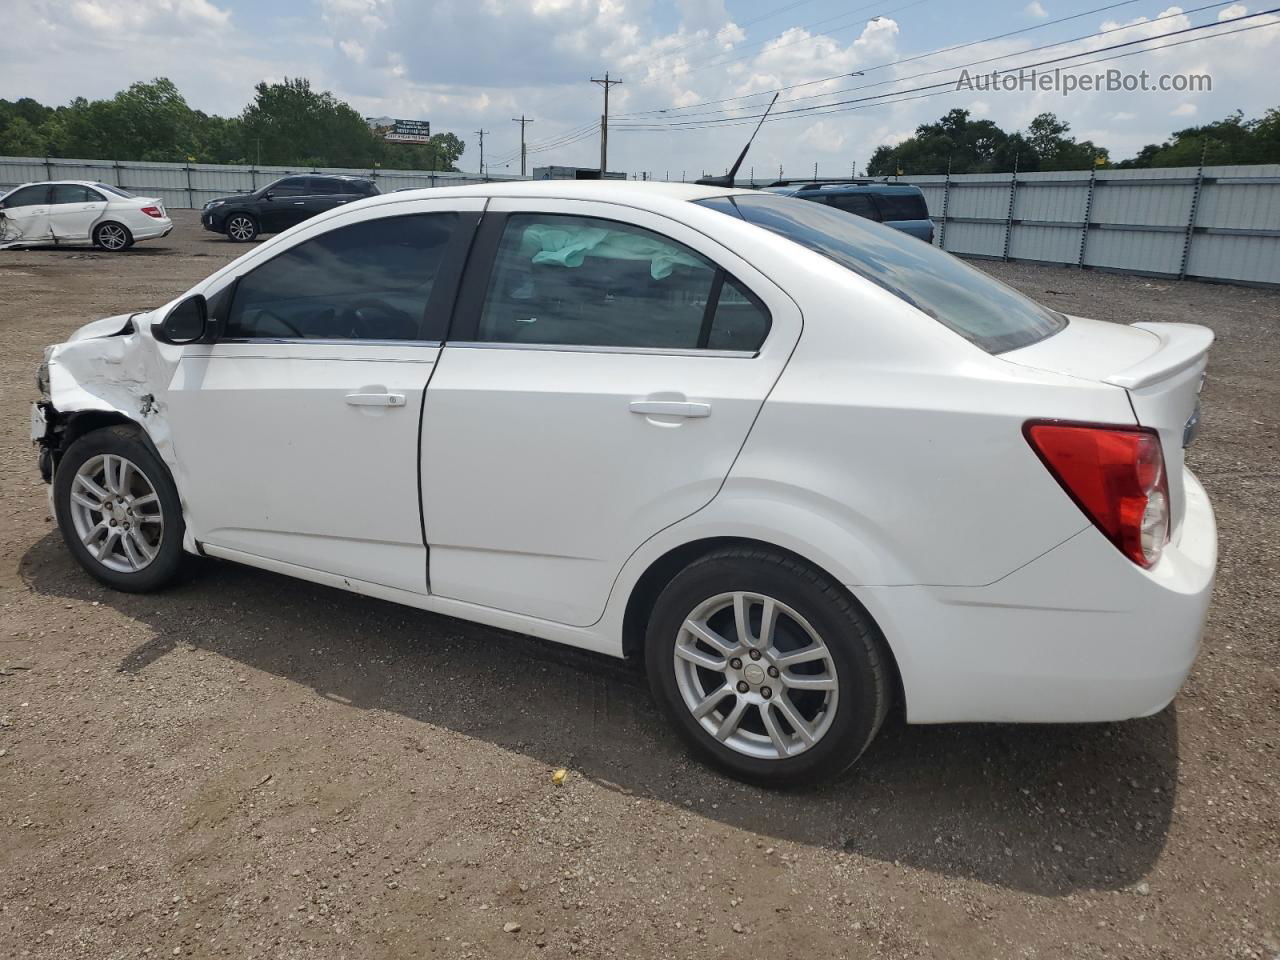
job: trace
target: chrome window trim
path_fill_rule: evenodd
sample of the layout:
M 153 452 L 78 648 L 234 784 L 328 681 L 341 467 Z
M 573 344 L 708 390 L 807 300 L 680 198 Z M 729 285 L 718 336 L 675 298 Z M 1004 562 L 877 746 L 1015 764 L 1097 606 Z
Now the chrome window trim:
M 355 345 L 408 346 L 440 348 L 443 341 L 371 339 L 347 338 L 286 338 L 264 337 L 262 338 L 219 338 L 212 346 L 228 344 L 271 344 L 304 345 L 308 344 L 323 345 Z
M 638 347 L 618 346 L 527 343 L 515 343 L 491 341 L 449 341 L 446 348 L 503 349 L 580 353 L 621 354 L 688 357 L 709 357 L 733 359 L 751 359 L 759 356 L 759 351 L 744 351 L 689 348 Z

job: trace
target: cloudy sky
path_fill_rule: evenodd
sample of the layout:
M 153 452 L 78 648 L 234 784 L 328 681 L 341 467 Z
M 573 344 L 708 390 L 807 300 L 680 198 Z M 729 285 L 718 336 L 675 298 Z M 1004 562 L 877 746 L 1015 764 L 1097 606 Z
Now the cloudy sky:
M 303 75 L 368 114 L 423 119 L 466 140 L 463 169 L 479 164 L 476 129 L 487 129 L 485 159 L 491 172 L 518 172 L 519 127 L 510 118 L 529 115 L 530 164 L 597 164 L 601 89 L 588 81 L 607 70 L 625 82 L 611 93 L 610 168 L 677 178 L 722 171 L 739 149 L 769 91 L 784 87 L 776 110 L 814 107 L 767 123 L 747 162 L 759 171 L 845 175 L 881 142 L 894 143 L 955 106 L 1014 130 L 1047 109 L 1071 122 L 1073 134 L 1109 146 L 1117 159 L 1180 128 L 1240 110 L 1253 117 L 1280 103 L 1273 77 L 1280 48 L 1280 24 L 1173 47 L 1173 43 L 1278 20 L 1271 15 L 1224 26 L 1219 21 L 1260 12 L 1266 5 L 1133 2 L 1112 5 L 1105 0 L 1041 0 L 966 4 L 929 0 L 577 0 L 6 0 L 6 27 L 0 35 L 0 96 L 63 103 L 75 96 L 106 97 L 137 79 L 170 76 L 195 108 L 222 114 L 239 113 L 259 80 Z M 963 64 L 976 74 L 1203 25 L 1215 26 L 1153 42 L 1163 49 L 1082 69 L 1210 74 L 1212 92 L 1085 93 L 956 91 L 951 84 Z M 1092 59 L 1153 45 L 1148 42 L 1083 58 Z M 1101 32 L 1103 36 L 1028 52 Z M 823 105 L 851 100 L 838 110 Z

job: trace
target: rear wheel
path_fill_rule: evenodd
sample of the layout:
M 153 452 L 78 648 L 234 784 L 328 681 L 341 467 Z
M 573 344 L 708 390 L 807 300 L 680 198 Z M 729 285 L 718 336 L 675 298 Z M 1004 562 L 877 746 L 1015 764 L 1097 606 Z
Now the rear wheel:
M 248 242 L 254 240 L 259 232 L 259 226 L 255 218 L 248 214 L 242 213 L 231 214 L 225 225 L 226 235 L 234 242 Z
M 113 222 L 105 222 L 98 225 L 94 230 L 93 239 L 95 246 L 110 252 L 118 252 L 129 248 L 134 242 L 131 232 L 121 224 Z
M 175 577 L 181 566 L 184 525 L 178 494 L 168 471 L 135 428 L 119 425 L 92 431 L 74 441 L 63 455 L 54 474 L 53 491 L 58 524 L 68 548 L 86 571 L 110 587 L 131 592 L 146 592 L 163 586 Z
M 886 654 L 877 629 L 842 587 L 794 558 L 762 549 L 730 548 L 701 558 L 672 580 L 656 602 L 646 635 L 646 662 L 651 688 L 682 734 L 698 752 L 738 778 L 759 783 L 783 785 L 833 778 L 847 769 L 863 753 L 882 723 L 892 695 Z

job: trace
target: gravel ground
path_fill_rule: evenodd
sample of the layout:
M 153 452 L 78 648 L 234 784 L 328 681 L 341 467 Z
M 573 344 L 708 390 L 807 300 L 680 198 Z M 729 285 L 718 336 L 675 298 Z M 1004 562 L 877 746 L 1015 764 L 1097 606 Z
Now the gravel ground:
M 847 782 L 814 791 L 771 793 L 733 783 L 688 760 L 659 720 L 640 676 L 628 667 L 443 618 L 229 564 L 202 562 L 182 585 L 153 597 L 109 593 L 78 570 L 51 525 L 29 442 L 26 410 L 40 349 L 95 317 L 164 302 L 240 249 L 199 229 L 193 213 L 178 210 L 176 234 L 118 256 L 68 251 L 0 252 L 0 627 L 0 957 L 629 957 L 1268 958 L 1280 956 L 1280 609 L 1278 575 L 1280 295 L 1275 292 L 1010 264 L 984 266 L 1054 308 L 1111 320 L 1204 321 L 1219 333 L 1204 394 L 1205 428 L 1190 458 L 1218 507 L 1223 558 L 1204 648 L 1184 692 L 1161 715 L 1130 723 L 1072 727 L 888 727 Z

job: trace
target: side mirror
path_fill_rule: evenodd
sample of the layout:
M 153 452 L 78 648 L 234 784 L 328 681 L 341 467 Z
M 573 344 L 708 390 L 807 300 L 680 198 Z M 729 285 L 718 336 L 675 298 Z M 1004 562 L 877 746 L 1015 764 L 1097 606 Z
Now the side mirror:
M 200 294 L 194 294 L 184 299 L 171 308 L 160 322 L 152 324 L 151 331 L 157 341 L 173 345 L 185 345 L 201 341 L 209 330 L 208 308 L 206 298 Z
M 274 195 L 272 191 L 268 191 L 262 194 L 262 199 L 266 201 L 272 201 Z

